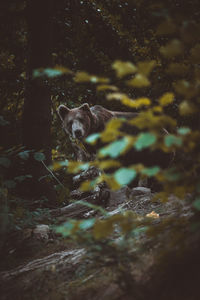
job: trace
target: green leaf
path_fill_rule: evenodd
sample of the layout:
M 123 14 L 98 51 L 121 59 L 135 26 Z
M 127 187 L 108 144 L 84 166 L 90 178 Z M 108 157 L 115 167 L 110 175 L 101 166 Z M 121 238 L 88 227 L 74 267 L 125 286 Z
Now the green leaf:
M 150 133 L 140 133 L 135 143 L 134 144 L 135 149 L 139 151 L 152 145 L 156 142 L 157 138 L 154 134 Z
M 60 226 L 57 226 L 55 229 L 56 233 L 60 233 L 65 237 L 69 236 L 70 235 L 73 228 L 74 228 L 74 224 L 73 223 L 69 221 L 70 222 L 67 222 Z
M 182 127 L 177 130 L 178 134 L 182 135 L 186 135 L 191 132 L 191 129 L 187 127 Z
M 43 153 L 39 152 L 35 152 L 34 155 L 35 160 L 40 161 L 41 161 L 45 160 L 45 155 Z
M 113 158 L 115 158 L 119 156 L 126 148 L 128 144 L 128 139 L 125 137 L 121 139 L 109 144 L 108 146 L 101 148 L 99 152 L 100 156 L 109 156 Z
M 2 165 L 4 167 L 8 168 L 10 166 L 11 162 L 8 158 L 4 157 L 0 157 L 0 165 Z
M 200 210 L 200 197 L 197 197 L 193 203 L 193 206 L 198 210 Z
M 80 229 L 85 230 L 89 229 L 89 228 L 93 227 L 93 226 L 95 223 L 96 219 L 95 218 L 91 218 L 86 220 L 81 221 L 79 225 Z
M 115 172 L 114 175 L 115 180 L 121 185 L 126 185 L 128 184 L 136 177 L 137 173 L 134 169 L 125 168 L 121 168 Z
M 86 142 L 91 144 L 95 143 L 100 136 L 100 134 L 99 133 L 96 133 L 89 135 L 86 139 L 85 138 Z
M 155 176 L 159 171 L 160 173 L 160 167 L 158 166 L 153 166 L 155 167 L 147 168 L 143 169 L 141 172 L 141 173 L 146 175 L 150 177 L 153 176 Z
M 165 144 L 167 147 L 171 147 L 172 145 L 181 146 L 182 144 L 182 138 L 180 137 L 175 136 L 175 135 L 170 134 L 166 136 L 165 136 L 164 140 Z
M 21 159 L 26 160 L 29 158 L 29 150 L 24 150 L 26 151 L 19 152 L 18 155 Z

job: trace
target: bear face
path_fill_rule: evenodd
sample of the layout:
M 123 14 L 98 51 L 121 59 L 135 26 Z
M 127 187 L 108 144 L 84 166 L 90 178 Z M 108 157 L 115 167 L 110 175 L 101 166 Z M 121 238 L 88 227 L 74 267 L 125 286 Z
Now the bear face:
M 86 103 L 77 108 L 71 109 L 68 108 L 64 105 L 60 105 L 58 109 L 58 113 L 63 123 L 63 127 L 67 134 L 73 139 L 75 139 L 82 140 L 87 137 L 90 132 L 91 125 L 93 116 L 92 115 L 89 105 Z

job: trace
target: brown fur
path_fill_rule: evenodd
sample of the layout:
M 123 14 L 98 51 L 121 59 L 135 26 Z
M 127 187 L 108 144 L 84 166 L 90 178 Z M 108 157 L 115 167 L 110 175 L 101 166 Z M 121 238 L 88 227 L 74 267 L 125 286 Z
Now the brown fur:
M 80 140 L 84 139 L 89 135 L 93 133 L 102 131 L 104 129 L 105 125 L 111 118 L 122 117 L 127 118 L 131 118 L 136 117 L 137 113 L 111 111 L 99 105 L 96 105 L 91 107 L 86 103 L 77 108 L 70 109 L 63 105 L 60 105 L 58 109 L 58 113 L 60 117 L 63 122 L 63 127 L 66 132 L 73 138 Z

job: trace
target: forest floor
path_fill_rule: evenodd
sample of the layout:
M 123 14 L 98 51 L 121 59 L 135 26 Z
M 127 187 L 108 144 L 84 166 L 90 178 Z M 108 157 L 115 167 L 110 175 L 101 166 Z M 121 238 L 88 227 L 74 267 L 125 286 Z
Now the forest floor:
M 198 232 L 191 230 L 191 221 L 195 216 L 188 200 L 181 201 L 172 195 L 166 203 L 152 201 L 154 196 L 149 189 L 129 189 L 123 188 L 119 191 L 112 192 L 107 205 L 106 210 L 114 215 L 122 211 L 130 210 L 141 216 L 152 215 L 153 230 L 152 235 L 141 234 L 128 244 L 125 250 L 118 254 L 120 262 L 103 252 L 92 253 L 88 248 L 63 238 L 59 235 L 52 232 L 49 226 L 38 227 L 35 231 L 31 229 L 26 229 L 21 237 L 17 237 L 18 243 L 15 249 L 10 249 L 0 272 L 1 300 L 45 299 L 70 300 L 83 299 L 92 300 L 161 299 L 177 300 L 181 299 L 195 300 L 199 299 L 200 259 L 199 252 L 200 238 Z M 76 210 L 76 217 L 83 219 L 89 216 L 101 217 L 93 210 L 87 207 L 82 210 Z M 57 216 L 60 221 L 67 218 L 72 209 L 71 203 Z M 127 262 L 121 258 L 126 257 L 132 252 L 132 259 Z M 112 257 L 116 257 L 115 252 Z

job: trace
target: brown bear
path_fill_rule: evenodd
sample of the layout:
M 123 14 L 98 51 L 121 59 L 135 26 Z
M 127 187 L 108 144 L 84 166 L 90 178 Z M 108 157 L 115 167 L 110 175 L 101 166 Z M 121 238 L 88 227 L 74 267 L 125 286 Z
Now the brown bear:
M 94 147 L 84 143 L 84 139 L 90 134 L 99 132 L 103 131 L 107 122 L 112 118 L 120 118 L 130 119 L 138 116 L 138 113 L 128 112 L 119 112 L 108 110 L 100 105 L 96 105 L 91 107 L 86 103 L 77 108 L 69 109 L 64 105 L 60 105 L 58 109 L 58 113 L 63 123 L 63 127 L 66 133 L 68 134 L 72 141 L 76 156 L 76 159 L 82 161 L 89 160 L 93 159 L 95 154 L 98 147 Z M 141 151 L 136 151 L 134 147 L 118 158 L 123 166 L 128 166 L 132 164 L 136 164 L 141 163 L 148 167 L 156 165 L 166 169 L 169 165 L 172 157 L 171 154 L 163 153 L 161 150 L 157 149 L 153 151 L 149 149 L 144 149 Z M 129 125 L 127 129 L 126 123 L 124 128 L 121 129 L 126 133 L 129 133 L 134 135 L 139 133 L 138 128 Z M 77 140 L 82 142 L 86 146 L 83 148 L 78 145 Z M 163 130 L 163 134 L 167 134 L 164 128 Z
M 138 113 L 126 112 L 122 112 L 112 111 L 105 108 L 99 105 L 94 105 L 96 106 L 89 107 L 88 103 L 85 103 L 79 107 L 72 109 L 67 108 L 65 105 L 60 105 L 58 109 L 58 113 L 63 123 L 63 128 L 70 138 L 76 155 L 76 159 L 81 161 L 88 160 L 93 158 L 94 151 L 94 147 L 90 147 L 88 144 L 84 144 L 85 148 L 79 146 L 77 142 L 78 141 L 84 142 L 83 141 L 88 135 L 99 132 L 103 131 L 107 122 L 112 118 L 117 118 L 122 117 L 128 119 L 136 117 Z
M 99 132 L 103 130 L 107 121 L 108 121 L 112 118 L 120 117 L 129 118 L 134 118 L 138 113 L 127 112 L 123 112 L 111 111 L 99 105 L 94 105 L 96 106 L 89 107 L 88 103 L 84 103 L 84 104 L 77 108 L 71 109 L 68 108 L 64 105 L 60 105 L 58 109 L 58 113 L 60 117 L 63 122 L 63 128 L 71 138 L 81 140 L 85 139 L 89 135 L 93 133 Z

